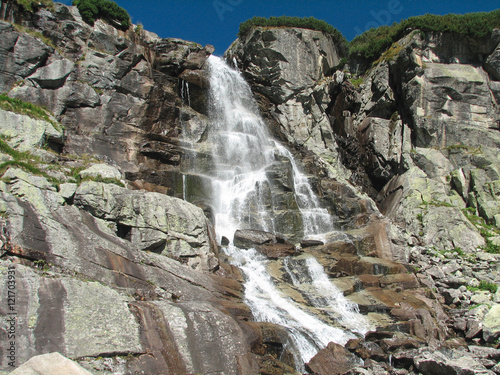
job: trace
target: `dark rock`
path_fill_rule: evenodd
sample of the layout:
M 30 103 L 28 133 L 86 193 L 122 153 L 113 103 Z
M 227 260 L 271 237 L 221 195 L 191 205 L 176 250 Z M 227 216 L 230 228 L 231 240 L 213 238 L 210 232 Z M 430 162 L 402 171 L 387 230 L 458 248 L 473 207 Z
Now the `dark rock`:
M 482 333 L 483 327 L 481 322 L 477 320 L 471 319 L 472 320 L 468 320 L 467 325 L 466 338 L 471 339 L 477 337 Z
M 277 243 L 276 236 L 271 233 L 255 230 L 237 230 L 234 235 L 233 241 L 235 246 L 245 249 L 249 248 L 253 248 L 256 246 L 271 243 Z
M 301 248 L 306 248 L 314 246 L 320 246 L 325 244 L 321 241 L 317 240 L 302 240 L 300 243 Z
M 371 359 L 378 362 L 382 362 L 387 361 L 388 355 L 376 342 L 364 342 L 360 344 L 360 345 L 353 353 L 364 360 Z
M 500 349 L 496 348 L 480 346 L 476 346 L 470 345 L 468 348 L 469 352 L 473 355 L 478 358 L 485 358 L 493 360 L 500 362 Z
M 385 338 L 380 341 L 380 347 L 386 352 L 390 352 L 395 351 L 399 349 L 415 349 L 420 347 L 421 343 L 414 339 L 408 338 L 400 338 L 397 337 L 393 338 Z
M 359 359 L 343 347 L 340 345 L 333 343 L 329 343 L 327 347 L 319 351 L 307 364 L 307 368 L 315 374 L 324 375 L 340 375 L 359 365 Z
M 273 244 L 268 244 L 260 245 L 256 247 L 258 251 L 262 253 L 271 259 L 276 259 L 288 256 L 297 254 L 297 252 L 294 245 L 289 243 L 275 243 Z
M 276 259 L 278 258 L 296 254 L 295 246 L 279 235 L 275 235 L 271 233 L 257 230 L 237 230 L 234 235 L 234 245 L 243 249 L 254 248 L 258 250 L 271 259 Z

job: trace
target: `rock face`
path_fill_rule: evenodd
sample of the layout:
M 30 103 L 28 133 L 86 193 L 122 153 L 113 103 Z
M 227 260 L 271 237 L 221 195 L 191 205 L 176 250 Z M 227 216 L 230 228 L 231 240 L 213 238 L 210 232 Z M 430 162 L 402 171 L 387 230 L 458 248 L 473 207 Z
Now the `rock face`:
M 339 287 L 365 311 L 378 312 L 388 309 L 400 328 L 406 324 L 411 335 L 434 346 L 449 336 L 461 335 L 469 342 L 491 343 L 495 322 L 494 292 L 500 282 L 498 274 L 498 196 L 495 192 L 499 176 L 498 146 L 499 142 L 498 30 L 474 42 L 463 40 L 451 33 L 422 33 L 415 31 L 398 41 L 364 75 L 360 87 L 354 87 L 354 67 L 335 71 L 334 63 L 321 70 L 319 61 L 338 61 L 339 51 L 331 39 L 321 33 L 292 29 L 257 27 L 232 45 L 226 53 L 229 61 L 234 60 L 250 83 L 266 120 L 274 135 L 301 149 L 302 168 L 320 177 L 319 190 L 325 204 L 332 208 L 350 239 L 332 237 L 326 245 L 309 247 L 304 250 L 315 255 Z M 458 373 L 488 373 L 494 365 L 485 358 L 465 364 L 467 355 L 456 358 L 445 353 L 442 358 L 412 362 L 413 369 L 426 373 L 438 373 L 442 367 Z M 349 373 L 385 373 L 389 370 L 372 361 L 388 361 L 378 356 L 362 368 L 351 369 Z M 413 269 L 416 275 L 407 275 L 394 261 L 402 262 Z M 380 226 L 380 214 L 390 221 Z M 481 302 L 487 304 L 484 309 L 472 309 Z M 322 367 L 330 359 L 318 358 Z M 316 45 L 306 43 L 312 34 Z M 308 67 L 298 68 L 303 61 L 309 61 Z M 298 51 L 301 58 L 295 59 L 291 56 Z M 296 76 L 287 80 L 292 70 Z M 358 348 L 358 356 L 366 350 Z M 412 347 L 422 346 L 421 340 Z
M 106 184 L 91 181 L 80 184 L 74 195 L 74 204 L 89 212 L 96 217 L 115 223 L 118 233 L 121 237 L 129 240 L 133 246 L 139 249 L 165 255 L 186 263 L 194 268 L 207 271 L 213 270 L 218 264 L 214 255 L 217 249 L 211 248 L 208 224 L 201 209 L 184 201 L 157 193 L 146 193 L 125 189 L 113 184 Z
M 66 153 L 84 153 L 101 155 L 118 164 L 131 180 L 168 186 L 172 195 L 178 193 L 172 166 L 179 165 L 181 152 L 178 137 L 181 131 L 181 121 L 203 121 L 203 116 L 192 110 L 180 118 L 179 113 L 189 98 L 179 95 L 185 85 L 189 84 L 191 96 L 189 100 L 198 111 L 205 111 L 203 95 L 205 83 L 203 64 L 214 48 L 176 39 L 162 39 L 149 32 L 136 30 L 121 31 L 99 20 L 93 28 L 83 22 L 76 8 L 56 3 L 53 14 L 42 8 L 36 13 L 24 13 L 16 9 L 15 2 L 2 1 L 1 5 L 7 21 L 23 23 L 44 35 L 44 39 L 24 33 L 10 23 L 2 21 L 0 28 L 2 47 L 0 92 L 9 91 L 9 95 L 48 108 L 65 127 L 67 140 L 63 146 Z
M 331 99 L 328 92 L 328 83 L 334 68 L 340 61 L 340 50 L 331 37 L 318 31 L 304 29 L 284 28 L 269 29 L 256 27 L 242 40 L 238 40 L 225 54 L 229 60 L 236 59 L 240 68 L 256 93 L 260 94 L 257 99 L 266 109 L 266 113 L 276 136 L 287 140 L 290 144 L 306 147 L 325 160 L 332 162 L 338 160 L 337 148 L 326 110 Z M 329 169 L 329 173 L 345 177 L 347 172 L 340 167 L 336 169 Z

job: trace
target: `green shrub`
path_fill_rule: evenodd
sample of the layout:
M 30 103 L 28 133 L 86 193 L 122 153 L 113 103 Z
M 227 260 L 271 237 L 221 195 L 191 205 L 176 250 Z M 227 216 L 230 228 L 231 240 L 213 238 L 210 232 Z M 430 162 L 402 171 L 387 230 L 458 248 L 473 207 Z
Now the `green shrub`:
M 481 281 L 479 287 L 480 290 L 486 290 L 491 292 L 492 293 L 496 293 L 498 289 L 498 287 L 495 283 L 491 283 L 486 281 Z
M 117 5 L 114 1 L 108 0 L 73 0 L 73 5 L 77 6 L 82 17 L 85 22 L 92 26 L 93 26 L 96 19 L 103 19 L 113 24 L 118 23 L 121 29 L 125 30 L 129 28 L 131 24 L 130 17 L 127 11 Z
M 333 36 L 335 41 L 338 43 L 341 48 L 347 48 L 347 42 L 343 34 L 331 25 L 324 21 L 311 17 L 293 17 L 285 16 L 275 17 L 273 16 L 268 18 L 256 16 L 240 24 L 238 36 L 242 38 L 253 28 L 258 26 L 269 27 L 294 27 L 315 30 L 324 32 Z
M 496 293 L 498 289 L 498 285 L 494 284 L 496 283 L 492 283 L 485 281 L 480 281 L 480 283 L 478 287 L 467 287 L 468 290 L 475 291 L 483 290 L 484 291 L 488 291 L 494 294 L 495 293 Z
M 349 45 L 349 56 L 360 58 L 368 62 L 372 62 L 379 58 L 393 43 L 414 30 L 419 30 L 424 33 L 427 32 L 452 32 L 461 36 L 474 37 L 474 38 L 487 36 L 491 33 L 493 29 L 500 27 L 500 9 L 490 12 L 471 13 L 463 15 L 451 14 L 441 16 L 429 14 L 409 18 L 399 23 L 395 23 L 390 26 L 382 26 L 377 28 L 373 28 L 354 38 Z
M 360 86 L 363 82 L 364 81 L 363 78 L 359 77 L 360 78 L 354 78 L 350 79 L 351 84 L 356 88 L 359 88 Z

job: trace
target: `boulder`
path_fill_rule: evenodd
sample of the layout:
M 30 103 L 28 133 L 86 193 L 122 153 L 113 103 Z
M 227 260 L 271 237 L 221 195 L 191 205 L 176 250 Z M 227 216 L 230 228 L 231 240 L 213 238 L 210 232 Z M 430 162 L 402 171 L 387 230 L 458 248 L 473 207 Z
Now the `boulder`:
M 0 110 L 0 134 L 4 136 L 8 139 L 8 143 L 21 152 L 30 151 L 34 148 L 46 145 L 49 141 L 59 144 L 63 144 L 63 132 L 60 128 L 56 128 L 53 123 L 41 119 L 37 119 L 7 111 Z
M 117 168 L 107 164 L 95 164 L 79 172 L 79 176 L 84 179 L 89 177 L 92 178 L 111 179 L 118 180 L 122 180 L 122 174 Z
M 91 373 L 86 370 L 75 362 L 65 357 L 59 353 L 55 352 L 53 353 L 38 355 L 31 358 L 15 370 L 10 373 L 14 375 L 91 375 Z
M 237 230 L 234 235 L 234 245 L 241 248 L 246 249 L 254 248 L 266 256 L 271 259 L 275 259 L 298 254 L 295 246 L 279 235 L 277 235 L 267 232 L 255 230 Z
M 315 374 L 324 375 L 341 375 L 360 364 L 359 359 L 342 346 L 331 342 L 327 347 L 319 351 L 307 364 L 307 368 Z
M 277 243 L 273 244 L 267 244 L 261 245 L 256 247 L 259 252 L 260 252 L 270 259 L 276 259 L 281 258 L 292 255 L 296 255 L 297 253 L 294 245 L 289 243 Z
M 453 351 L 442 349 L 435 351 L 430 351 L 426 350 L 421 352 L 413 358 L 414 363 L 417 369 L 424 375 L 451 374 L 475 374 L 494 375 L 494 372 L 487 369 L 470 355 L 466 352 L 461 350 Z
M 237 230 L 234 235 L 234 245 L 243 249 L 254 248 L 255 246 L 267 244 L 272 244 L 280 242 L 283 244 L 284 240 L 271 233 L 262 231 L 254 230 Z
M 27 79 L 37 84 L 42 88 L 47 89 L 54 89 L 62 87 L 70 74 L 73 70 L 75 66 L 73 62 L 67 59 L 61 59 L 53 62 L 38 69 L 31 75 Z
M 500 304 L 494 304 L 484 318 L 482 326 L 483 328 L 483 337 L 486 342 L 495 342 L 500 336 Z
M 205 216 L 202 209 L 180 199 L 171 197 L 156 193 L 133 191 L 111 184 L 105 184 L 92 181 L 85 181 L 78 188 L 74 197 L 74 204 L 88 211 L 98 218 L 117 223 L 117 232 L 124 238 L 129 238 L 132 244 L 142 250 L 150 251 L 177 259 L 187 263 L 194 268 L 208 271 L 217 266 L 217 261 L 214 255 L 209 236 L 208 221 Z

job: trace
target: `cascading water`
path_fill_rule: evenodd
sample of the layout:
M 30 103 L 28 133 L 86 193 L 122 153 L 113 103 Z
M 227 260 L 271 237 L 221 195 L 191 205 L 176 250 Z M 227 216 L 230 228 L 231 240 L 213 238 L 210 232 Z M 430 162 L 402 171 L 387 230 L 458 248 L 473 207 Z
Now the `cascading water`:
M 272 140 L 260 115 L 250 89 L 239 72 L 229 67 L 219 58 L 212 56 L 208 59 L 210 79 L 210 118 L 211 124 L 206 141 L 211 149 L 213 166 L 207 171 L 201 172 L 211 181 L 212 201 L 215 217 L 216 231 L 219 241 L 223 236 L 231 240 L 236 229 L 257 229 L 276 233 L 291 226 L 303 238 L 315 238 L 333 230 L 332 219 L 327 210 L 321 207 L 306 177 L 299 170 L 291 153 L 283 146 Z M 293 287 L 303 293 L 313 293 L 308 298 L 318 309 L 330 311 L 325 319 L 322 313 L 316 314 L 283 294 L 266 270 L 268 260 L 254 249 L 242 250 L 231 244 L 225 250 L 234 264 L 240 267 L 245 277 L 245 300 L 252 310 L 255 320 L 276 323 L 288 329 L 298 371 L 304 371 L 304 364 L 331 341 L 343 344 L 355 336 L 352 332 L 364 332 L 367 328 L 355 305 L 346 301 L 343 295 L 329 281 L 321 265 L 313 258 L 305 260 L 305 272 L 312 287 L 305 289 L 305 281 L 294 280 Z M 285 259 L 284 268 L 291 274 L 295 263 Z M 276 193 L 279 184 L 288 186 Z M 288 174 L 283 178 L 286 169 Z

